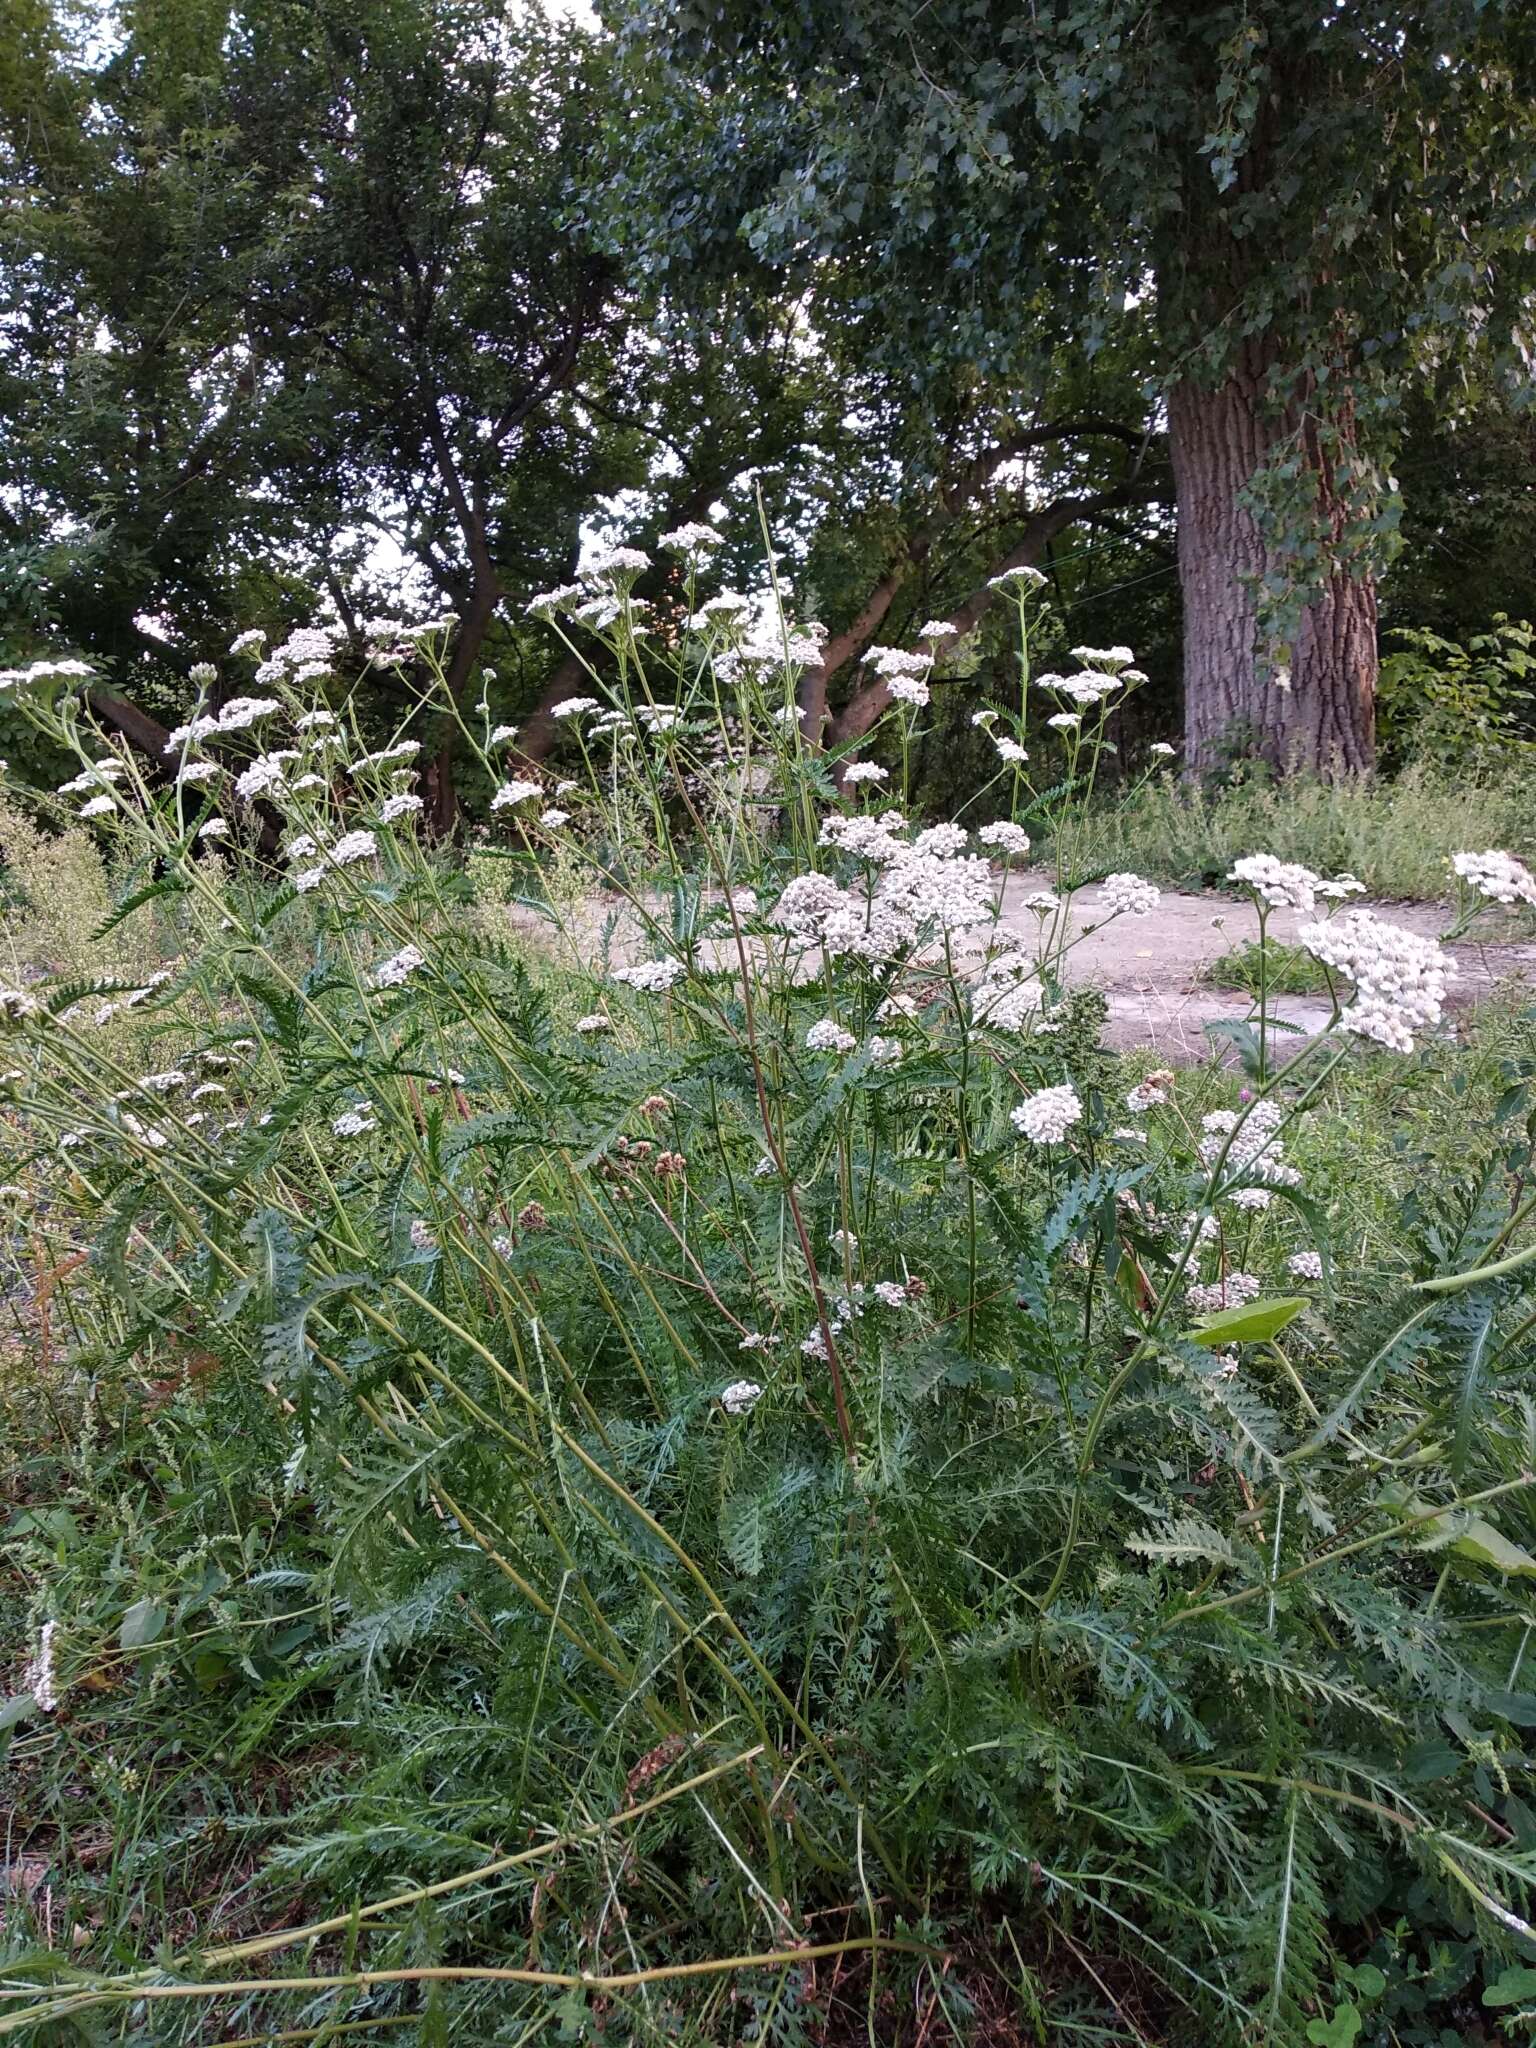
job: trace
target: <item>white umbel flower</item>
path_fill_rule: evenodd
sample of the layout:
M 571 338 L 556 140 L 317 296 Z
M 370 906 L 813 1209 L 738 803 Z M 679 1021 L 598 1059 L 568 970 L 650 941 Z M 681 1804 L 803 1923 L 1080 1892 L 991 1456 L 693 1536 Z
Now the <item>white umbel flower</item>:
M 718 1398 L 722 1406 L 730 1415 L 742 1415 L 748 1413 L 762 1395 L 763 1389 L 758 1383 L 743 1379 L 731 1383 L 722 1390 Z
M 1522 863 L 1506 851 L 1490 850 L 1481 853 L 1459 852 L 1452 856 L 1451 864 L 1458 877 L 1477 893 L 1492 901 L 1507 905 L 1519 903 L 1536 906 L 1536 879 Z
M 977 835 L 979 841 L 982 845 L 996 848 L 1011 857 L 1022 856 L 1028 852 L 1031 842 L 1028 834 L 1017 824 L 1006 820 L 992 823 L 980 828 Z
M 814 1052 L 830 1052 L 842 1055 L 853 1051 L 857 1043 L 855 1035 L 837 1024 L 834 1019 L 821 1019 L 807 1030 L 805 1042 L 808 1049 Z
M 1448 983 L 1459 973 L 1456 962 L 1433 941 L 1388 923 L 1361 909 L 1299 928 L 1298 942 L 1323 964 L 1344 974 L 1356 985 L 1356 1001 L 1343 1018 L 1341 1028 L 1397 1051 L 1411 1053 L 1416 1033 L 1431 1029 L 1441 1021 Z
M 657 959 L 614 970 L 612 979 L 646 993 L 661 993 L 667 991 L 686 975 L 686 968 L 683 962 L 669 955 Z
M 1074 1088 L 1069 1083 L 1042 1089 L 1025 1098 L 1010 1114 L 1010 1120 L 1021 1135 L 1038 1145 L 1051 1145 L 1064 1142 L 1071 1127 L 1082 1119 L 1083 1106 Z
M 1100 907 L 1111 916 L 1126 914 L 1142 917 L 1150 914 L 1160 903 L 1160 889 L 1135 873 L 1123 872 L 1109 875 L 1103 881 L 1100 891 Z
M 408 976 L 424 964 L 424 955 L 416 946 L 408 944 L 396 954 L 387 959 L 375 970 L 373 978 L 377 987 L 394 987 L 403 984 Z
M 500 786 L 492 797 L 490 807 L 493 811 L 517 806 L 534 797 L 542 795 L 541 784 L 526 780 L 512 780 Z

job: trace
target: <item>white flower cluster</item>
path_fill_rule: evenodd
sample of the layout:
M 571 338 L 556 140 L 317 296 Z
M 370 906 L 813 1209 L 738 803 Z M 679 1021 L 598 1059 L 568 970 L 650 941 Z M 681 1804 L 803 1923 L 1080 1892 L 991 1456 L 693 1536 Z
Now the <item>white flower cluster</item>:
M 409 944 L 379 965 L 373 976 L 375 985 L 379 987 L 392 987 L 402 985 L 409 975 L 424 964 L 424 955 L 416 946 Z
M 1016 1129 L 1035 1145 L 1051 1145 L 1064 1142 L 1072 1126 L 1081 1120 L 1084 1107 L 1070 1083 L 1039 1090 L 1027 1097 L 1010 1112 L 1010 1119 Z
M 500 786 L 491 798 L 490 807 L 493 811 L 517 806 L 534 797 L 542 795 L 541 784 L 526 780 L 512 780 Z
M 869 762 L 854 762 L 842 770 L 842 778 L 845 784 L 853 786 L 868 783 L 880 783 L 888 780 L 888 770 L 878 764 Z
M 1364 885 L 1350 873 L 1342 874 L 1330 881 L 1302 865 L 1282 862 L 1272 855 L 1260 854 L 1239 859 L 1226 879 L 1242 883 L 1251 889 L 1271 908 L 1289 909 L 1310 917 L 1318 899 L 1339 901 L 1351 895 L 1363 893 Z
M 1363 910 L 1356 910 L 1299 928 L 1298 942 L 1323 964 L 1347 976 L 1356 986 L 1356 1001 L 1342 1019 L 1342 1028 L 1398 1052 L 1411 1053 L 1416 1033 L 1434 1028 L 1441 1020 L 1448 984 L 1458 973 L 1456 962 L 1433 941 L 1388 923 Z
M 1071 675 L 1045 674 L 1038 678 L 1039 685 L 1085 708 L 1089 708 L 1104 701 L 1122 687 L 1121 679 L 1093 668 L 1087 668 Z
M 1047 580 L 1045 574 L 1033 566 L 1021 565 L 1009 569 L 988 580 L 988 588 L 1012 594 L 1021 594 L 1030 589 L 1043 587 Z
M 337 1136 L 348 1138 L 360 1136 L 377 1128 L 377 1119 L 372 1115 L 372 1103 L 365 1102 L 343 1112 L 333 1120 L 332 1129 Z
M 330 672 L 337 651 L 346 641 L 345 629 L 339 626 L 298 628 L 273 650 L 255 671 L 255 682 L 263 686 L 286 681 L 297 684 Z
M 685 977 L 687 971 L 683 962 L 673 957 L 665 956 L 654 960 L 614 969 L 612 979 L 646 993 L 663 993 Z
M 734 1382 L 722 1389 L 719 1398 L 722 1407 L 731 1415 L 740 1415 L 748 1413 L 762 1395 L 763 1389 L 758 1383 L 743 1379 Z
M 1036 964 L 1021 952 L 1011 951 L 989 960 L 972 989 L 971 1002 L 972 1017 L 976 1024 L 1012 1033 L 1022 1033 L 1041 1009 L 1043 999 Z
M 281 710 L 280 700 L 268 698 L 236 697 L 225 704 L 217 714 L 202 714 L 173 730 L 169 735 L 163 751 L 167 755 L 177 752 L 185 745 L 243 730 Z
M 1029 851 L 1031 842 L 1028 834 L 1017 824 L 1007 821 L 999 821 L 980 827 L 977 836 L 982 845 L 997 848 L 1009 857 L 1021 857 Z
M 1188 1288 L 1186 1297 L 1188 1308 L 1197 1313 L 1211 1313 L 1244 1305 L 1257 1298 L 1262 1291 L 1262 1283 L 1257 1277 L 1244 1271 L 1234 1270 L 1209 1285 L 1195 1284 Z
M 1507 905 L 1519 903 L 1536 906 L 1536 879 L 1522 863 L 1506 851 L 1490 850 L 1482 853 L 1460 852 L 1452 856 L 1451 865 L 1458 877 L 1477 893 L 1492 901 Z
M 1134 873 L 1122 872 L 1108 875 L 1101 884 L 1099 907 L 1110 916 L 1128 915 L 1146 916 L 1156 909 L 1160 901 L 1160 889 Z
M 807 1030 L 805 1042 L 808 1049 L 814 1052 L 828 1052 L 844 1055 L 854 1050 L 857 1043 L 856 1035 L 839 1026 L 834 1019 L 821 1019 Z
M 1086 669 L 1119 671 L 1128 668 L 1134 661 L 1134 651 L 1127 645 L 1117 645 L 1102 649 L 1084 645 L 1074 646 L 1070 651 L 1073 658 L 1083 664 Z
M 588 584 L 612 581 L 622 576 L 635 576 L 650 567 L 650 558 L 642 550 L 623 546 L 615 546 L 600 551 L 578 572 L 581 582 Z
M 887 959 L 931 931 L 959 932 L 988 921 L 995 910 L 990 865 L 984 858 L 960 857 L 967 838 L 962 828 L 952 824 L 934 825 L 907 841 L 903 816 L 894 812 L 828 818 L 823 826 L 819 842 L 882 869 L 875 891 L 845 890 L 829 877 L 812 871 L 789 882 L 773 912 L 772 921 L 804 944 L 822 947 L 832 958 L 848 953 L 873 961 Z
M 90 676 L 95 672 L 90 665 L 82 661 L 70 659 L 49 660 L 40 658 L 25 668 L 0 668 L 0 689 L 7 689 L 47 679 L 82 679 Z
M 1294 1254 L 1287 1260 L 1287 1266 L 1290 1273 L 1298 1278 L 1310 1280 L 1321 1280 L 1323 1276 L 1323 1268 L 1321 1256 L 1316 1250 L 1308 1249 Z
M 1246 1179 L 1272 1186 L 1300 1186 L 1300 1173 L 1285 1161 L 1283 1144 L 1277 1133 L 1286 1116 L 1283 1107 L 1269 1096 L 1252 1104 L 1245 1115 L 1225 1110 L 1211 1112 L 1203 1119 L 1199 1158 L 1209 1170 L 1221 1159 L 1224 1179 L 1231 1180 Z
M 658 546 L 670 552 L 689 554 L 708 551 L 724 546 L 724 537 L 714 527 L 702 522 L 687 522 L 677 528 L 663 533 L 658 537 Z
M 1172 1075 L 1164 1070 L 1147 1078 L 1133 1087 L 1126 1096 L 1126 1106 L 1133 1114 L 1143 1114 L 1149 1109 L 1166 1105 L 1170 1098 L 1168 1090 L 1172 1082 Z

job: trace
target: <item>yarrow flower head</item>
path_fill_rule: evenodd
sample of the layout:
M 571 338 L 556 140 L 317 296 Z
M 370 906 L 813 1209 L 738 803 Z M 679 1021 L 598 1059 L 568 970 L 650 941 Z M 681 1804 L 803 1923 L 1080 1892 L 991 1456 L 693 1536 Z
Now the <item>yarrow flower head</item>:
M 1415 1034 L 1433 1028 L 1441 1021 L 1448 983 L 1458 975 L 1457 963 L 1434 942 L 1359 909 L 1299 928 L 1297 942 L 1323 964 L 1347 976 L 1356 986 L 1356 1000 L 1340 1021 L 1343 1029 L 1405 1054 L 1413 1050 Z
M 763 1387 L 757 1383 L 744 1379 L 733 1382 L 721 1390 L 719 1397 L 722 1406 L 730 1415 L 742 1415 L 748 1413 L 762 1395 Z
M 1289 909 L 1308 916 L 1314 911 L 1317 899 L 1338 900 L 1363 891 L 1363 885 L 1352 874 L 1343 874 L 1330 881 L 1300 864 L 1282 863 L 1273 855 L 1260 854 L 1237 860 L 1227 879 L 1243 883 L 1272 908 Z
M 856 1036 L 839 1025 L 832 1019 L 823 1019 L 812 1025 L 807 1031 L 805 1042 L 808 1049 L 814 1052 L 828 1052 L 844 1055 L 853 1051 L 857 1043 Z
M 1012 594 L 1021 594 L 1028 590 L 1043 587 L 1047 581 L 1046 574 L 1031 565 L 1020 565 L 1009 569 L 988 580 L 988 588 Z
M 533 781 L 515 779 L 500 786 L 492 797 L 490 807 L 493 811 L 517 806 L 532 798 L 543 794 L 541 785 Z
M 1245 1305 L 1262 1293 L 1262 1283 L 1255 1275 L 1242 1271 L 1231 1271 L 1213 1283 L 1206 1285 L 1196 1284 L 1188 1288 L 1186 1297 L 1189 1308 L 1196 1313 L 1209 1313 Z
M 583 583 L 611 581 L 623 576 L 632 577 L 650 567 L 650 558 L 641 550 L 629 547 L 617 546 L 599 551 L 578 573 Z
M 845 767 L 842 772 L 842 778 L 845 784 L 852 785 L 882 783 L 888 779 L 889 771 L 884 767 L 872 762 L 855 762 Z
M 1088 646 L 1075 646 L 1070 651 L 1073 659 L 1082 664 L 1085 669 L 1118 671 L 1128 667 L 1135 661 L 1134 652 L 1129 646 L 1117 645 L 1104 649 L 1098 649 Z
M 1022 856 L 1028 852 L 1031 842 L 1028 834 L 1017 824 L 1007 821 L 998 821 L 979 828 L 977 838 L 982 845 L 998 848 L 1009 857 Z
M 1021 1135 L 1038 1145 L 1054 1145 L 1065 1141 L 1070 1130 L 1083 1116 L 1083 1106 L 1074 1088 L 1069 1083 L 1039 1090 L 1028 1096 L 1010 1112 L 1010 1120 Z
M 1160 901 L 1160 889 L 1134 873 L 1116 873 L 1105 877 L 1100 890 L 1100 907 L 1110 916 L 1123 915 L 1146 916 L 1156 909 Z
M 709 551 L 724 546 L 724 537 L 714 527 L 702 522 L 686 522 L 682 526 L 659 535 L 657 545 L 670 552 L 689 554 Z
M 372 1103 L 365 1102 L 343 1112 L 333 1120 L 332 1129 L 337 1136 L 348 1138 L 359 1136 L 377 1128 L 377 1119 L 372 1113 Z
M 355 830 L 339 838 L 330 850 L 329 858 L 335 867 L 349 865 L 374 855 L 377 850 L 377 842 L 374 834 L 367 830 Z
M 1457 876 L 1475 892 L 1492 901 L 1507 905 L 1519 903 L 1536 906 L 1536 879 L 1520 861 L 1506 851 L 1490 850 L 1482 853 L 1460 852 L 1452 855 L 1451 864 Z
M 614 969 L 612 979 L 646 993 L 663 993 L 685 977 L 687 971 L 683 962 L 669 955 L 654 960 Z
M 1287 1261 L 1287 1269 L 1294 1277 L 1310 1280 L 1321 1280 L 1323 1276 L 1323 1268 L 1321 1256 L 1316 1250 L 1309 1249 L 1293 1254 Z
M 409 944 L 385 961 L 375 970 L 373 978 L 375 985 L 381 987 L 393 987 L 403 984 L 408 976 L 424 964 L 424 955 L 416 946 Z

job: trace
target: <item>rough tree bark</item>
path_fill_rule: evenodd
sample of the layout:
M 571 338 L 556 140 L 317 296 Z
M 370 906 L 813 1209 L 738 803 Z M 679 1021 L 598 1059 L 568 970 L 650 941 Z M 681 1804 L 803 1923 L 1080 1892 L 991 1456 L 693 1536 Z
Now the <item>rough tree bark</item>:
M 1270 565 L 1264 537 L 1240 497 L 1278 438 L 1294 436 L 1298 421 L 1265 413 L 1264 394 L 1268 364 L 1260 344 L 1248 343 L 1230 373 L 1214 388 L 1186 381 L 1169 393 L 1169 443 L 1177 493 L 1179 566 L 1183 599 L 1186 762 L 1191 773 L 1207 772 L 1236 751 L 1256 752 L 1280 770 L 1303 769 L 1327 776 L 1364 773 L 1372 766 L 1377 659 L 1375 582 L 1336 567 L 1305 615 L 1291 652 L 1289 689 L 1258 675 L 1256 587 Z M 1299 439 L 1336 542 L 1345 522 L 1326 457 L 1304 427 Z

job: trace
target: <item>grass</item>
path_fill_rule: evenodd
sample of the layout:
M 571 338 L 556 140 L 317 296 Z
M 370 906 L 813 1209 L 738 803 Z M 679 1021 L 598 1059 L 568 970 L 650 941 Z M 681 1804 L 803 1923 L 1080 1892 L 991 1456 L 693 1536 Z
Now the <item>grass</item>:
M 1246 941 L 1220 956 L 1203 964 L 1198 978 L 1207 985 L 1258 995 L 1262 983 L 1272 995 L 1307 995 L 1327 993 L 1327 979 L 1317 962 L 1301 948 L 1271 941 L 1264 949 L 1255 941 Z
M 1100 802 L 1085 826 L 1098 871 L 1127 869 L 1184 888 L 1222 887 L 1235 858 L 1260 850 L 1327 874 L 1353 872 L 1372 896 L 1385 900 L 1443 900 L 1450 894 L 1447 860 L 1454 851 L 1529 847 L 1536 824 L 1536 776 L 1523 766 L 1454 773 L 1431 766 L 1411 766 L 1391 781 L 1329 783 L 1297 778 L 1281 784 L 1257 778 L 1209 791 L 1188 788 L 1169 775 L 1157 777 L 1120 802 Z
M 0 1245 L 9 1329 L 0 1382 L 11 1461 L 0 1573 L 0 1625 L 15 1652 L 0 1736 L 18 1896 L 7 1902 L 0 2037 L 170 2048 L 281 2039 L 611 2043 L 613 2048 L 959 2048 L 1141 2038 L 1176 2048 L 1311 2048 L 1320 2027 L 1407 2041 L 1473 2025 L 1536 1883 L 1522 1800 L 1536 1510 L 1524 1353 L 1535 1315 L 1536 1026 L 1516 1007 L 1487 1010 L 1464 1045 L 1438 1030 L 1435 947 L 1399 933 L 1391 987 L 1418 1040 L 1400 1053 L 1347 1033 L 1162 1076 L 1101 1046 L 1102 998 L 1072 988 L 1072 849 L 1029 950 L 997 933 L 1004 861 L 949 824 L 923 831 L 830 792 L 793 716 L 794 665 L 711 625 L 667 657 L 634 634 L 621 572 L 597 570 L 611 683 L 545 782 L 508 781 L 485 845 L 463 861 L 424 840 L 410 800 L 414 739 L 366 754 L 341 701 L 312 709 L 280 653 L 259 736 L 242 711 L 173 788 L 118 755 L 103 823 L 68 849 L 97 917 L 17 927 L 18 986 L 1 994 Z M 576 921 L 598 891 L 626 907 L 617 965 L 581 936 L 560 951 L 514 903 Z M 414 695 L 452 717 L 437 628 L 392 646 Z M 288 854 L 274 859 L 230 790 L 254 751 Z M 27 710 L 89 760 L 106 745 L 66 697 Z M 1073 769 L 1095 766 L 1114 689 L 1062 743 Z M 1053 814 L 1013 765 L 1013 824 Z M 217 806 L 227 857 L 198 858 L 196 833 Z M 904 763 L 922 705 L 893 709 Z M 37 900 L 47 858 L 19 834 Z

